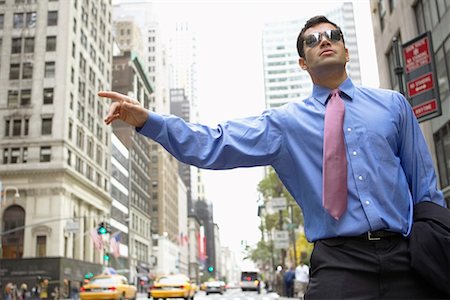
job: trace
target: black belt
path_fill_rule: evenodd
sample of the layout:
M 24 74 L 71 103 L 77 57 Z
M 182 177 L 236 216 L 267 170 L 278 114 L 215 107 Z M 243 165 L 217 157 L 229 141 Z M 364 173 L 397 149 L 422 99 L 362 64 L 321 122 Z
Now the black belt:
M 399 233 L 389 231 L 379 230 L 378 231 L 368 232 L 358 236 L 350 237 L 351 238 L 352 238 L 369 241 L 374 241 L 381 240 L 387 238 L 403 238 L 403 235 Z

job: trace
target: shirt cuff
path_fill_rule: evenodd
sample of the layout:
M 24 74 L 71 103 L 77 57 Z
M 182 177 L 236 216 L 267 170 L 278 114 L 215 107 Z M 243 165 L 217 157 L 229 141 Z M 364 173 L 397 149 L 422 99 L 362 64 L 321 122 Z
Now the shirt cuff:
M 163 116 L 153 112 L 149 112 L 148 114 L 148 118 L 147 120 L 142 127 L 138 128 L 136 126 L 136 131 L 139 133 L 144 135 L 150 138 L 155 139 L 159 134 L 163 126 L 164 120 Z

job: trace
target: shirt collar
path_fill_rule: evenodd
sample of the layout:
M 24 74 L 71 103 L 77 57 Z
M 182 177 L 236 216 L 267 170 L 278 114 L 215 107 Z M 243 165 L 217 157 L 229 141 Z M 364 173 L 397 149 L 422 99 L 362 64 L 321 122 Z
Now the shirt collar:
M 326 102 L 332 90 L 328 88 L 313 84 L 313 88 L 312 97 L 319 101 L 321 104 L 325 105 Z M 343 81 L 339 87 L 338 88 L 342 93 L 346 95 L 349 100 L 353 100 L 354 91 L 355 87 L 352 81 L 348 76 L 347 79 Z

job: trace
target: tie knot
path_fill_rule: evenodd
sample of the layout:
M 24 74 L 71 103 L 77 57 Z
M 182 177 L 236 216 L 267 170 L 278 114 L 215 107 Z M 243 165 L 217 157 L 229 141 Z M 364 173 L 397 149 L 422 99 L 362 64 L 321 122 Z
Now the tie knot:
M 339 89 L 333 89 L 330 94 L 331 96 L 335 96 L 339 95 L 340 92 Z

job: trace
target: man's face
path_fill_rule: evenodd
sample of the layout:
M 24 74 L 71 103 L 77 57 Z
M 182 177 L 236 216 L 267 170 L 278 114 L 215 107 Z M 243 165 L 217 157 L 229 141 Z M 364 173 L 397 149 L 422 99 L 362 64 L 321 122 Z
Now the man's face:
M 338 41 L 329 40 L 324 32 L 331 30 L 337 30 L 334 26 L 328 23 L 320 23 L 306 30 L 304 34 L 305 39 L 308 40 L 308 35 L 315 34 L 320 40 L 315 44 L 309 44 L 305 41 L 304 44 L 304 53 L 305 57 L 298 60 L 301 68 L 310 72 L 319 71 L 323 67 L 328 68 L 334 66 L 340 66 L 345 67 L 346 62 L 349 60 L 348 51 L 344 46 L 342 38 Z M 317 33 L 322 33 L 318 35 Z

